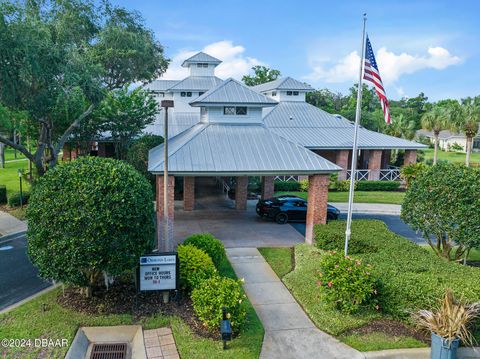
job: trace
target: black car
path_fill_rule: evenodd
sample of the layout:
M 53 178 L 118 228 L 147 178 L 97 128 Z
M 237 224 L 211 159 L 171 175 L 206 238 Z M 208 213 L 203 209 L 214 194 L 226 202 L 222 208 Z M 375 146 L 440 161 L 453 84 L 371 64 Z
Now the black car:
M 307 205 L 307 201 L 302 198 L 294 196 L 279 196 L 264 200 L 259 200 L 256 206 L 256 211 L 259 216 L 273 219 L 280 224 L 284 224 L 290 221 L 306 221 Z M 337 220 L 341 212 L 337 208 L 329 204 L 328 203 L 327 212 L 327 220 Z

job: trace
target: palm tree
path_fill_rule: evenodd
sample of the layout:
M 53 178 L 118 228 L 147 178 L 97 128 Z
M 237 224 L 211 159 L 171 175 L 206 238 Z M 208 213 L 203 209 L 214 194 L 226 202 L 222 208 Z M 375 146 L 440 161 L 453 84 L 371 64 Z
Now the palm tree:
M 438 153 L 439 137 L 440 131 L 452 128 L 450 127 L 450 113 L 446 107 L 435 105 L 431 110 L 427 112 L 423 115 L 421 120 L 422 128 L 429 131 L 432 131 L 434 136 L 434 155 L 433 164 L 436 165 L 438 158 Z
M 384 132 L 389 135 L 396 137 L 404 138 L 410 140 L 414 139 L 415 133 L 415 122 L 407 118 L 404 114 L 399 114 L 401 115 L 396 116 L 388 126 L 386 126 Z
M 470 165 L 470 158 L 472 149 L 473 139 L 479 131 L 480 123 L 480 107 L 475 105 L 473 101 L 468 101 L 462 105 L 452 109 L 452 119 L 451 126 L 453 131 L 459 132 L 463 132 L 466 137 L 466 161 L 465 163 L 467 167 Z

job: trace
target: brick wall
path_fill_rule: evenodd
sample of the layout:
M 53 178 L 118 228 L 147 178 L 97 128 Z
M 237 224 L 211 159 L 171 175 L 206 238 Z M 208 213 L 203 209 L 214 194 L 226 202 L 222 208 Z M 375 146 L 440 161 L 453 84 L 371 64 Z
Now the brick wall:
M 347 171 L 349 167 L 349 157 L 350 151 L 348 150 L 337 150 L 336 153 L 335 163 L 343 169 L 343 170 L 338 173 L 338 180 L 346 180 L 347 178 Z
M 184 177 L 184 186 L 183 184 L 184 189 L 183 194 L 184 206 L 184 210 L 186 211 L 190 211 L 194 210 L 195 202 L 195 177 Z
M 329 175 L 313 175 L 309 177 L 308 205 L 307 212 L 305 241 L 309 244 L 313 244 L 314 235 L 313 230 L 315 224 L 325 224 L 327 217 L 328 191 L 329 179 Z
M 380 171 L 382 163 L 382 155 L 383 151 L 381 150 L 370 150 L 369 152 L 368 167 L 369 171 L 370 169 L 369 176 L 368 180 L 379 180 L 380 176 Z
M 404 161 L 404 165 L 406 165 L 413 164 L 417 162 L 417 151 L 415 150 L 405 150 Z
M 266 199 L 270 198 L 274 196 L 274 177 L 272 176 L 263 176 L 262 179 L 262 188 L 261 197 L 262 199 Z
M 248 178 L 247 176 L 243 176 L 239 177 L 236 177 L 235 198 L 235 208 L 239 210 L 246 210 L 247 206 L 247 202 Z

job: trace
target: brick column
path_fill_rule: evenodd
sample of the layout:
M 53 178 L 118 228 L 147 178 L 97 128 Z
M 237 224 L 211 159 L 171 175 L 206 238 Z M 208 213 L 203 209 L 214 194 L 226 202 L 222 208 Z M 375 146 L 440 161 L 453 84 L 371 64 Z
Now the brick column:
M 415 164 L 417 160 L 417 151 L 415 150 L 405 150 L 404 161 L 404 165 Z
M 64 145 L 63 148 L 63 155 L 62 157 L 63 161 L 70 161 L 71 159 L 71 151 L 69 146 L 68 145 Z
M 326 224 L 327 216 L 328 191 L 329 181 L 329 175 L 311 175 L 309 178 L 308 205 L 307 210 L 306 226 L 305 241 L 309 244 L 313 244 L 314 238 L 314 225 L 319 224 Z
M 335 163 L 340 167 L 343 169 L 338 174 L 338 179 L 339 181 L 346 180 L 347 178 L 347 172 L 349 164 L 349 155 L 350 151 L 348 150 L 338 150 L 340 151 L 336 151 L 336 159 Z
M 261 198 L 264 199 L 272 198 L 274 195 L 274 177 L 272 176 L 263 176 L 262 179 Z
M 183 185 L 184 191 L 183 190 L 184 204 L 184 210 L 186 211 L 190 211 L 194 210 L 195 202 L 195 177 L 184 177 L 184 181 Z
M 382 150 L 370 150 L 369 152 L 368 169 L 370 170 L 368 178 L 370 180 L 379 180 L 380 176 L 380 172 L 382 161 Z
M 164 185 L 164 176 L 158 175 L 156 177 L 156 199 L 157 207 L 156 205 L 157 213 L 157 238 L 160 238 L 160 251 L 173 251 L 173 231 L 174 209 L 174 177 L 169 175 L 168 180 L 169 195 L 168 198 L 168 221 L 165 221 L 164 214 L 164 199 L 163 195 Z M 164 227 L 166 222 L 168 223 L 169 235 L 169 240 L 165 239 L 165 234 Z
M 248 176 L 242 176 L 240 177 L 236 177 L 235 198 L 235 208 L 238 210 L 246 210 L 247 206 L 247 200 Z

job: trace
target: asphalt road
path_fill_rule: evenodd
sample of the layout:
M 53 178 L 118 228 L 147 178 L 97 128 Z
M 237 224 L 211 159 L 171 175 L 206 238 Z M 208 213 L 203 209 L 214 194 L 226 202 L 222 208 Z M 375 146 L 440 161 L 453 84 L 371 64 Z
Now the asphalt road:
M 45 281 L 38 277 L 38 273 L 36 269 L 29 260 L 26 253 L 26 248 L 27 242 L 25 234 L 22 234 L 6 240 L 0 238 L 0 310 L 4 309 L 9 306 L 30 296 L 51 285 L 50 283 Z
M 376 219 L 384 221 L 390 230 L 395 233 L 406 238 L 415 243 L 420 244 L 426 244 L 423 238 L 402 221 L 398 215 L 369 214 L 358 214 L 354 213 L 352 217 L 354 219 Z M 305 234 L 305 223 L 290 223 L 293 227 L 303 235 Z M 342 213 L 340 216 L 340 219 L 346 219 L 346 214 Z

